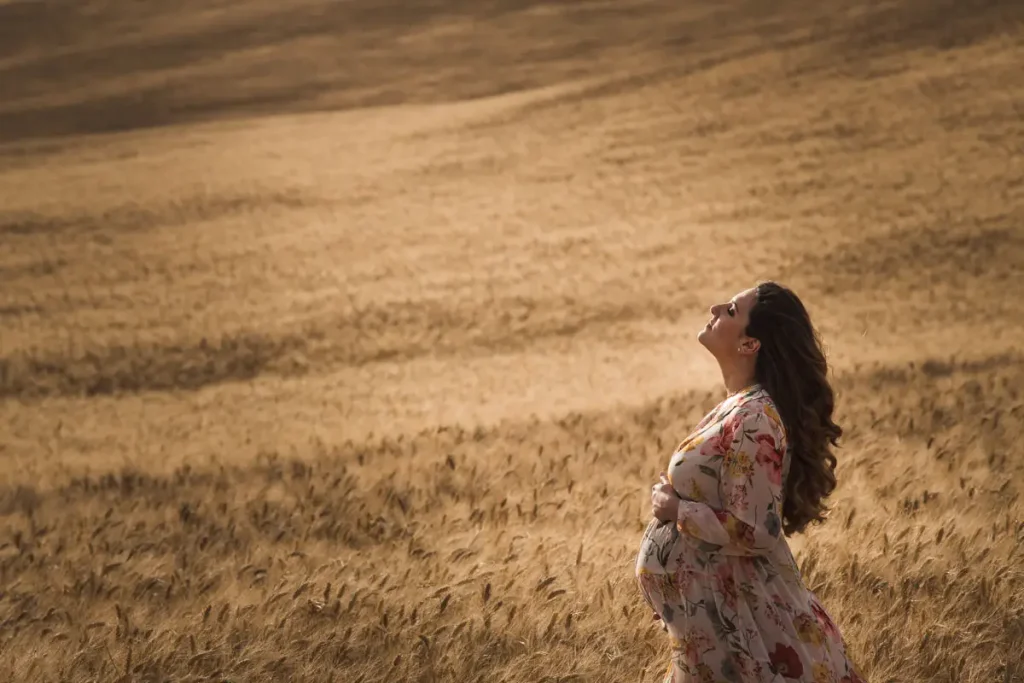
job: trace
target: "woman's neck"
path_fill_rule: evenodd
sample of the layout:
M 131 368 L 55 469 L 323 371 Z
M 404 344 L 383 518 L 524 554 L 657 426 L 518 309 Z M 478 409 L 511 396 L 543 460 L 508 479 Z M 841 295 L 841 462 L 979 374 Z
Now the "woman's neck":
M 727 391 L 730 396 L 734 395 L 748 388 L 757 383 L 756 376 L 751 368 L 732 368 L 728 369 L 722 368 L 723 380 Z

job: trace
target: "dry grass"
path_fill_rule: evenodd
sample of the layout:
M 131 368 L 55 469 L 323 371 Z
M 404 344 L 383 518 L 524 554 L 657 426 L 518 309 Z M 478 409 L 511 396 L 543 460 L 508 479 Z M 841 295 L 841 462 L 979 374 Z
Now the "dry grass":
M 646 491 L 680 437 L 717 399 L 715 368 L 693 339 L 708 305 L 765 276 L 785 281 L 804 296 L 829 345 L 845 436 L 832 520 L 793 542 L 806 579 L 840 623 L 854 658 L 872 682 L 968 683 L 1024 681 L 1023 501 L 1024 335 L 1024 136 L 1020 4 L 949 5 L 953 21 L 937 23 L 925 2 L 883 3 L 841 12 L 787 1 L 771 13 L 740 2 L 712 11 L 676 3 L 432 5 L 400 27 L 364 3 L 306 3 L 286 16 L 255 0 L 189 11 L 86 3 L 55 20 L 52 51 L 16 39 L 46 17 L 42 4 L 0 3 L 0 74 L 16 84 L 0 110 L 0 408 L 0 679 L 23 681 L 655 681 L 667 662 L 667 641 L 643 607 L 631 570 L 647 511 Z M 359 20 L 374 30 L 338 48 L 323 36 Z M 377 50 L 382 36 L 400 36 L 394 50 Z

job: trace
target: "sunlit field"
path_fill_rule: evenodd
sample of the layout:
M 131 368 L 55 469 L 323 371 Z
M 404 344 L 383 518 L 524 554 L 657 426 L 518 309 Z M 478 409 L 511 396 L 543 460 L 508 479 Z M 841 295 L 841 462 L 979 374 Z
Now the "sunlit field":
M 786 283 L 803 298 L 826 343 L 843 436 L 829 522 L 791 540 L 806 581 L 837 620 L 855 664 L 872 683 L 1024 683 L 1024 78 L 1024 3 L 682 3 L 665 1 L 417 3 L 415 9 L 366 0 L 105 3 L 92 0 L 68 6 L 0 1 L 0 585 L 0 681 L 661 682 L 670 646 L 635 585 L 632 566 L 650 510 L 650 487 L 687 431 L 725 395 L 715 362 L 695 340 L 709 307 L 766 278 Z

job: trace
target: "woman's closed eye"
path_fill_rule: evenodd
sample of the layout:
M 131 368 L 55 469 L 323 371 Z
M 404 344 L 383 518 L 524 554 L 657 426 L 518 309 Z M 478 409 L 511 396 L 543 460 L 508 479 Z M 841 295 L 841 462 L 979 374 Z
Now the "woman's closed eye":
M 731 304 L 727 310 L 728 315 L 732 317 L 736 316 L 735 315 L 735 305 Z

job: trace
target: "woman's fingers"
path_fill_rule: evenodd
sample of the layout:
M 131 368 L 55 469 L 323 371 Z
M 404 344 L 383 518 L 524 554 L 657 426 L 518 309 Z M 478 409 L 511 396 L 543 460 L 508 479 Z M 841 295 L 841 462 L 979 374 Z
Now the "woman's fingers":
M 652 486 L 652 513 L 655 518 L 663 520 L 670 519 L 674 516 L 674 511 L 675 500 L 678 496 L 673 487 L 665 472 L 660 472 L 660 481 Z
M 674 491 L 669 484 L 657 484 L 652 494 L 652 510 L 653 516 L 661 520 L 670 519 L 674 516 L 673 507 L 675 500 Z

